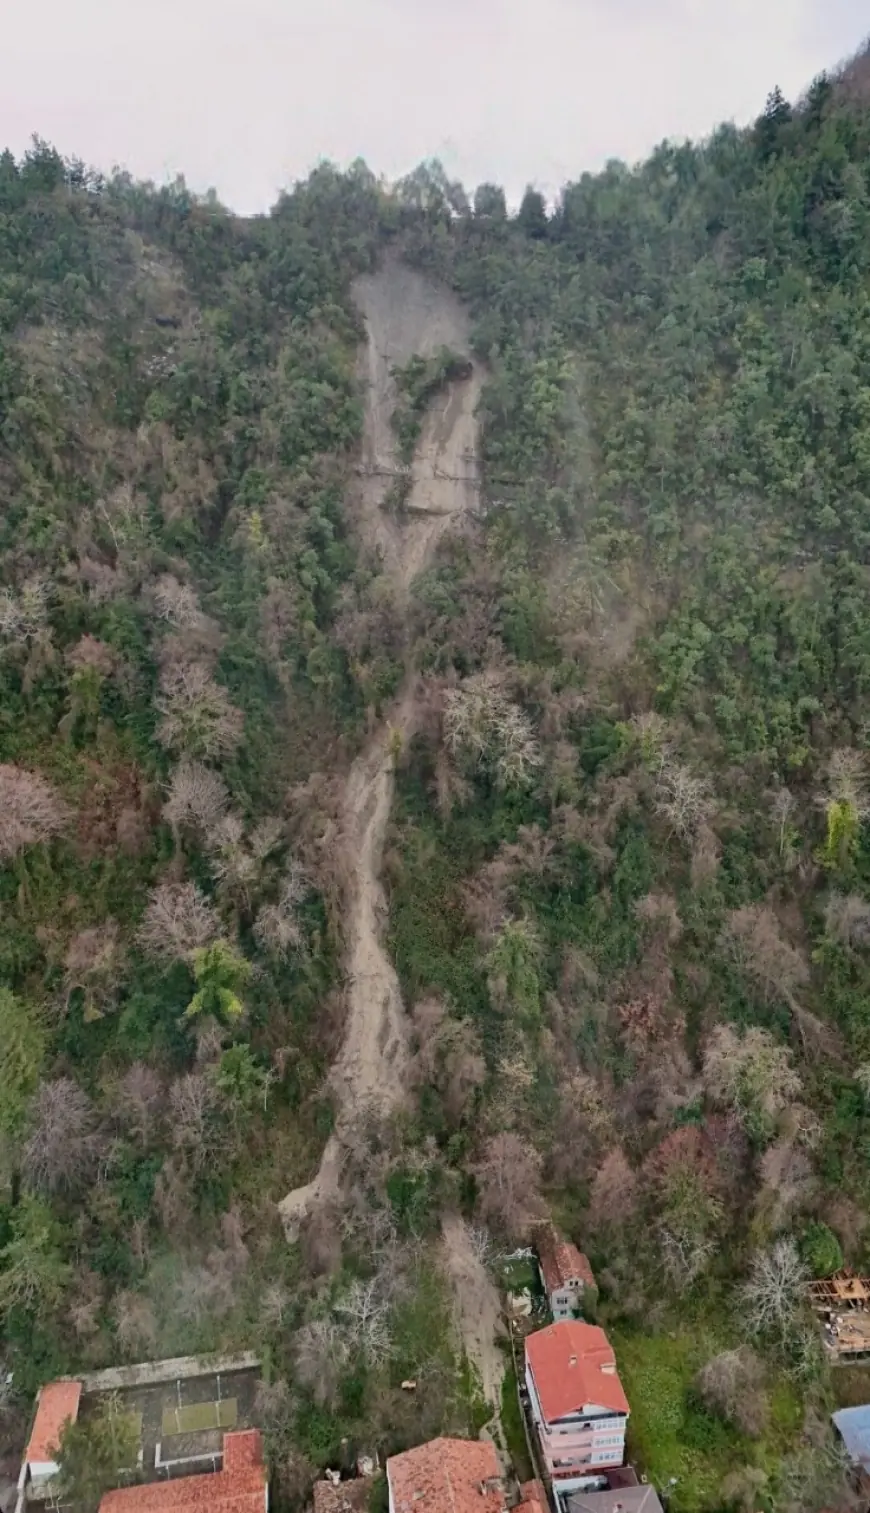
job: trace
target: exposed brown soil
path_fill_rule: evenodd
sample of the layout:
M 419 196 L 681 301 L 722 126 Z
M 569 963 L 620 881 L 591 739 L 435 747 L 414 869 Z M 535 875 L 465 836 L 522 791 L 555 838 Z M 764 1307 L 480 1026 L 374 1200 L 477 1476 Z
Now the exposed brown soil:
M 470 378 L 451 384 L 427 414 L 412 469 L 412 487 L 401 518 L 382 507 L 398 465 L 391 420 L 397 397 L 391 370 L 418 354 L 430 356 L 442 345 L 469 356 L 468 323 L 454 297 L 399 263 L 389 263 L 377 274 L 360 280 L 355 293 L 368 329 L 363 371 L 368 379 L 362 468 L 358 502 L 358 529 L 367 546 L 376 551 L 400 602 L 408 597 L 414 579 L 428 565 L 442 535 L 468 513 L 476 497 L 476 410 L 481 380 L 476 368 Z M 348 1009 L 344 1043 L 331 1075 L 338 1110 L 336 1127 L 313 1181 L 287 1195 L 278 1206 L 288 1235 L 294 1236 L 302 1219 L 316 1204 L 340 1196 L 342 1144 L 365 1111 L 391 1114 L 405 1098 L 409 1030 L 395 971 L 382 945 L 387 908 L 381 880 L 384 841 L 393 797 L 395 746 L 405 746 L 413 733 L 415 706 L 413 672 L 409 669 L 394 708 L 350 769 L 345 789 L 343 834 L 350 876 L 345 932 Z
M 467 1356 L 479 1373 L 484 1398 L 493 1407 L 493 1414 L 488 1427 L 497 1445 L 500 1438 L 496 1431 L 500 1421 L 501 1388 L 505 1372 L 504 1358 L 496 1342 L 500 1327 L 501 1315 L 499 1297 L 496 1287 L 485 1266 L 472 1247 L 467 1226 L 459 1215 L 451 1214 L 444 1217 L 442 1228 L 446 1269 L 453 1285 L 456 1304 L 456 1321 L 461 1342 Z

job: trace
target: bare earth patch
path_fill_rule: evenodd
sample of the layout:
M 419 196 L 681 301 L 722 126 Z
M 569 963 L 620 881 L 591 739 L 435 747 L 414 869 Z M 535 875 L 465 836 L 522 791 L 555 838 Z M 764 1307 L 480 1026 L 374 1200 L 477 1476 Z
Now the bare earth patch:
M 398 465 L 391 419 L 398 398 L 391 371 L 417 354 L 432 356 L 442 345 L 470 356 L 467 318 L 452 295 L 401 264 L 389 262 L 375 275 L 359 280 L 355 294 L 365 317 L 368 337 L 363 369 L 368 381 L 357 525 L 364 542 L 377 552 L 401 602 L 408 597 L 414 579 L 429 563 L 441 537 L 469 512 L 476 498 L 477 405 L 482 379 L 475 368 L 470 378 L 451 384 L 427 413 L 412 469 L 412 488 L 401 518 L 391 516 L 382 506 Z M 313 1180 L 288 1194 L 279 1205 L 286 1232 L 294 1238 L 302 1219 L 318 1204 L 340 1196 L 343 1143 L 364 1111 L 388 1115 L 403 1104 L 409 1048 L 407 1020 L 395 971 L 382 946 L 386 902 L 381 881 L 384 841 L 394 793 L 394 745 L 405 746 L 413 733 L 415 715 L 414 676 L 410 667 L 393 709 L 350 769 L 345 789 L 343 834 L 350 876 L 345 933 L 348 1007 L 344 1044 L 331 1074 L 338 1110 L 336 1127 Z
M 465 1353 L 480 1375 L 483 1395 L 494 1411 L 488 1427 L 492 1433 L 500 1421 L 501 1388 L 505 1372 L 504 1357 L 496 1342 L 502 1320 L 498 1291 L 483 1262 L 475 1252 L 465 1223 L 458 1214 L 445 1215 L 442 1230 L 446 1271 L 452 1282 L 456 1303 L 456 1321 L 461 1343 Z

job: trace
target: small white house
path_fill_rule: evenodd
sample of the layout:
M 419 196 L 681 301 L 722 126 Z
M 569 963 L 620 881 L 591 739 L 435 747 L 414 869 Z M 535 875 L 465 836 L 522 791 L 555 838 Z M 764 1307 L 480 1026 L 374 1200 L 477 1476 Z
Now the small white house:
M 562 1239 L 550 1224 L 541 1227 L 536 1236 L 536 1243 L 541 1273 L 552 1316 L 555 1322 L 577 1318 L 581 1314 L 583 1297 L 587 1289 L 595 1289 L 595 1279 L 588 1259 L 573 1244 Z

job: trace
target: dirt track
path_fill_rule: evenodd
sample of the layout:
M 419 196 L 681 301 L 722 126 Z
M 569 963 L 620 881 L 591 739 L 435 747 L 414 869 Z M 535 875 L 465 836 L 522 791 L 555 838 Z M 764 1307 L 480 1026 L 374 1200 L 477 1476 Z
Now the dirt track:
M 484 1264 L 477 1256 L 471 1244 L 467 1226 L 459 1215 L 449 1214 L 444 1217 L 442 1225 L 446 1269 L 453 1285 L 456 1302 L 457 1326 L 466 1354 L 480 1374 L 483 1396 L 494 1410 L 488 1428 L 494 1432 L 500 1423 L 501 1392 L 505 1369 L 504 1358 L 495 1341 L 502 1326 L 498 1291 Z
M 368 330 L 363 372 L 367 382 L 362 474 L 358 496 L 358 529 L 365 543 L 377 552 L 400 600 L 408 596 L 415 577 L 427 566 L 442 535 L 470 509 L 476 497 L 476 408 L 482 383 L 476 368 L 471 378 L 451 385 L 427 414 L 412 468 L 412 486 L 402 519 L 390 515 L 382 506 L 397 466 L 391 419 L 398 398 L 390 370 L 417 354 L 432 355 L 441 345 L 470 356 L 467 317 L 450 294 L 399 263 L 389 263 L 378 273 L 359 281 L 355 293 Z M 345 791 L 343 828 L 351 870 L 345 931 L 348 1010 L 344 1043 L 331 1075 L 338 1110 L 336 1127 L 312 1181 L 288 1194 L 279 1205 L 286 1232 L 293 1238 L 303 1217 L 316 1205 L 340 1194 L 342 1141 L 364 1109 L 390 1114 L 403 1102 L 408 1048 L 407 1022 L 396 973 L 381 944 L 387 908 L 381 881 L 383 849 L 394 789 L 394 741 L 406 744 L 414 732 L 414 672 L 409 668 L 394 708 L 350 770 Z

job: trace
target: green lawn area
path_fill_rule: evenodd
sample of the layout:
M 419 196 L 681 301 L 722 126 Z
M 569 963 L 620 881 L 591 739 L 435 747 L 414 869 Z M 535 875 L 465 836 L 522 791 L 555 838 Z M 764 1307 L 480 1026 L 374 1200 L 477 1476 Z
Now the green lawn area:
M 771 1471 L 799 1431 L 802 1414 L 800 1401 L 788 1380 L 781 1379 L 770 1392 L 771 1422 L 764 1439 L 752 1441 L 708 1414 L 692 1400 L 691 1389 L 696 1372 L 716 1353 L 733 1345 L 734 1340 L 714 1337 L 708 1330 L 687 1328 L 654 1335 L 645 1335 L 616 1326 L 608 1330 L 631 1409 L 628 1438 L 628 1456 L 656 1487 L 667 1489 L 674 1478 L 671 1503 L 674 1513 L 693 1513 L 721 1505 L 720 1488 L 727 1473 L 752 1464 Z
M 529 1288 L 533 1296 L 542 1292 L 538 1269 L 534 1260 L 529 1258 L 508 1259 L 498 1261 L 496 1268 L 500 1282 L 505 1291 L 517 1293 Z
M 534 1474 L 528 1451 L 517 1392 L 517 1377 L 512 1363 L 506 1370 L 502 1385 L 501 1404 L 501 1420 L 508 1451 L 518 1478 L 521 1482 L 530 1480 Z

